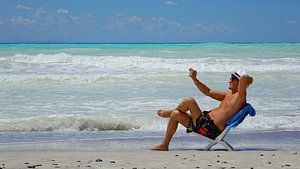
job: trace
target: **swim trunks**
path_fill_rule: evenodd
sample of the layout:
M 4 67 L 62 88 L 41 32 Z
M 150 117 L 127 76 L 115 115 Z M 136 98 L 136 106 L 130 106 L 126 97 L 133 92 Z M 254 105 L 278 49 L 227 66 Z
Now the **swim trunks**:
M 193 131 L 201 135 L 203 135 L 209 138 L 214 139 L 221 134 L 221 132 L 211 119 L 209 115 L 208 115 L 210 111 L 203 111 L 201 115 L 197 118 L 196 122 L 196 126 L 194 126 L 192 118 L 190 116 L 189 126 L 187 129 L 187 131 L 188 133 Z

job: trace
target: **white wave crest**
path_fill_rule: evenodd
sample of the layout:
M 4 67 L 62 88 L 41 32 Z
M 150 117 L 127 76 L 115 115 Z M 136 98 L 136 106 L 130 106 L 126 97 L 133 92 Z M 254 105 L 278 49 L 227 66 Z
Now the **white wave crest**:
M 36 68 L 35 73 L 44 72 L 44 71 L 56 73 L 69 73 L 74 72 L 97 73 L 101 72 L 108 73 L 129 73 L 127 72 L 137 73 L 141 72 L 146 73 L 159 73 L 167 71 L 180 73 L 185 72 L 188 68 L 193 67 L 202 72 L 230 72 L 242 68 L 255 72 L 266 72 L 287 71 L 300 72 L 300 58 L 281 58 L 271 59 L 261 58 L 263 59 L 255 58 L 230 58 L 226 57 L 222 58 L 209 56 L 210 57 L 203 57 L 187 59 L 188 58 L 164 58 L 155 56 L 151 57 L 135 56 L 91 56 L 73 55 L 65 53 L 56 53 L 54 54 L 43 54 L 31 55 L 19 54 L 9 57 L 3 57 L 0 59 L 0 63 L 14 63 L 14 66 L 11 71 L 18 70 L 18 66 L 24 69 L 32 69 L 32 67 Z M 28 67 L 27 64 L 33 65 Z
M 49 116 L 38 116 L 30 118 L 25 118 L 14 120 L 0 120 L 0 132 L 10 131 L 11 132 L 20 132 L 43 131 L 57 131 L 64 130 L 87 131 L 108 131 L 115 130 L 119 131 L 123 130 L 127 130 L 154 131 L 165 131 L 167 125 L 168 119 L 164 119 L 156 117 L 115 117 L 85 116 L 87 115 L 53 115 Z M 242 124 L 238 125 L 238 130 L 242 131 L 257 130 L 300 130 L 300 116 L 280 116 L 274 117 L 260 116 L 258 115 L 254 117 L 247 117 Z M 179 130 L 185 130 L 181 125 Z
M 105 117 L 89 116 L 84 116 L 62 115 L 52 115 L 50 116 L 40 116 L 29 118 L 25 118 L 14 120 L 8 120 L 0 122 L 0 131 L 24 132 L 25 131 L 46 131 L 69 130 L 76 130 L 81 131 L 85 130 L 92 131 L 96 130 L 100 131 L 113 130 L 128 130 L 141 127 L 137 123 L 127 118 L 121 118 L 121 119 Z
M 243 130 L 286 130 L 284 129 L 291 130 L 298 130 L 300 129 L 300 125 L 299 120 L 300 122 L 300 116 L 295 116 L 297 115 L 291 116 L 262 116 L 258 115 L 254 117 L 247 117 L 243 123 L 239 125 L 238 129 L 239 128 Z

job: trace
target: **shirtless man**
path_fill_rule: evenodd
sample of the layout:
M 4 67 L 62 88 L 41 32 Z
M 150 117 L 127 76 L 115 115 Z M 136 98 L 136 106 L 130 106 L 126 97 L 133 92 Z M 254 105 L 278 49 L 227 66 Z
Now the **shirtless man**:
M 167 110 L 160 110 L 156 113 L 160 116 L 165 118 L 169 118 L 169 122 L 168 124 L 166 133 L 164 138 L 160 144 L 152 148 L 151 150 L 164 151 L 168 151 L 170 142 L 173 136 L 177 129 L 179 123 L 186 127 L 188 132 L 192 132 L 193 131 L 210 138 L 215 138 L 225 129 L 227 120 L 231 117 L 246 104 L 246 97 L 247 93 L 246 90 L 253 81 L 252 77 L 248 75 L 246 71 L 241 70 L 232 74 L 229 83 L 229 87 L 230 91 L 226 92 L 222 92 L 211 89 L 197 79 L 197 71 L 193 69 L 190 69 L 190 76 L 197 87 L 203 94 L 221 102 L 219 107 L 215 108 L 210 111 L 202 111 L 193 97 L 188 97 L 183 100 L 175 109 Z

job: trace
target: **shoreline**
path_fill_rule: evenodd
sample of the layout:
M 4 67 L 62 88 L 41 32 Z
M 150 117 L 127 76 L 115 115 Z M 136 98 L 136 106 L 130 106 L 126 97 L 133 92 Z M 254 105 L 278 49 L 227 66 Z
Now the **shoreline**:
M 76 132 L 64 133 L 46 132 L 44 133 L 4 133 L 0 134 L 0 152 L 19 151 L 57 151 L 98 152 L 110 152 L 145 151 L 160 143 L 163 137 L 164 132 L 152 133 L 148 133 L 147 138 L 144 132 L 136 132 L 132 133 L 124 132 L 119 133 L 114 132 L 110 133 L 104 132 Z M 225 139 L 238 151 L 300 151 L 300 131 L 261 132 L 260 133 L 254 132 L 247 132 L 231 131 Z M 194 133 L 187 134 L 183 131 L 179 130 L 175 135 L 169 147 L 171 151 L 178 150 L 200 150 L 207 146 L 208 142 L 204 137 Z M 224 148 L 221 145 L 217 145 L 212 148 L 219 150 Z
M 288 169 L 297 168 L 300 164 L 299 158 L 300 156 L 300 151 L 235 151 L 231 152 L 223 151 L 209 151 L 187 150 L 177 151 L 179 150 L 167 151 L 169 152 L 145 151 L 111 152 L 89 152 L 67 151 L 26 151 L 4 152 L 0 152 L 0 168 L 4 169 L 5 168 L 13 169 L 22 168 L 74 168 L 103 168 L 107 169 L 114 168 L 128 168 L 132 169 L 147 168 L 176 168 L 180 169 L 189 168 L 251 168 L 290 168 Z

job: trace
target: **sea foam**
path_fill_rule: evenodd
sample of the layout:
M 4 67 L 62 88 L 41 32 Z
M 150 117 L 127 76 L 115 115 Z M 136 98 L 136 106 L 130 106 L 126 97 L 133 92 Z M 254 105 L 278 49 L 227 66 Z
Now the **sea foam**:
M 47 131 L 120 131 L 137 130 L 150 132 L 165 131 L 167 125 L 168 119 L 163 119 L 156 117 L 152 116 L 142 117 L 112 117 L 108 116 L 104 117 L 100 116 L 78 115 L 53 115 L 49 116 L 39 116 L 28 118 L 21 118 L 14 120 L 0 120 L 0 132 L 25 132 L 40 131 L 38 132 Z M 238 131 L 242 132 L 244 131 L 275 130 L 296 130 L 300 129 L 300 124 L 297 122 L 300 120 L 300 116 L 283 116 L 271 117 L 263 115 L 258 115 L 254 117 L 247 117 L 243 123 L 238 126 Z M 184 129 L 181 125 L 180 129 Z
M 17 54 L 13 56 L 3 57 L 0 58 L 0 62 L 3 64 L 11 64 L 17 68 L 20 66 L 25 66 L 22 64 L 28 64 L 36 67 L 45 68 L 49 68 L 51 71 L 51 66 L 62 66 L 65 68 L 63 72 L 68 73 L 68 69 L 73 70 L 77 72 L 76 68 L 86 68 L 93 72 L 121 72 L 126 71 L 133 72 L 137 71 L 148 72 L 153 72 L 170 71 L 181 72 L 186 71 L 187 68 L 192 67 L 196 68 L 200 71 L 205 72 L 229 72 L 241 68 L 241 64 L 247 70 L 256 72 L 283 71 L 292 71 L 300 72 L 300 58 L 268 58 L 233 58 L 206 57 L 192 58 L 188 59 L 184 58 L 165 58 L 159 57 L 127 56 L 101 55 L 97 56 L 73 55 L 66 53 L 55 53 L 53 54 L 39 54 L 35 55 Z M 11 67 L 13 72 L 15 67 Z M 94 68 L 97 68 L 97 71 Z

